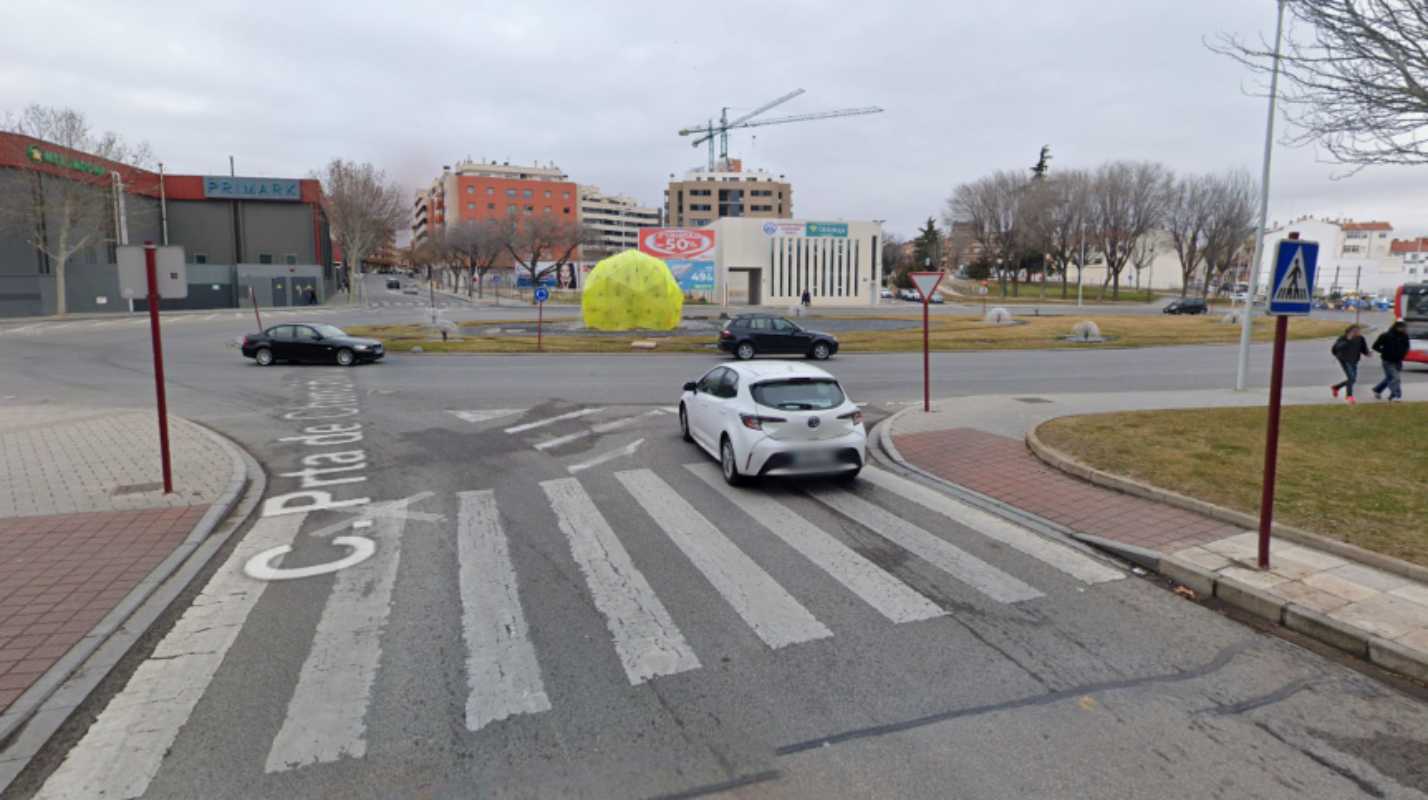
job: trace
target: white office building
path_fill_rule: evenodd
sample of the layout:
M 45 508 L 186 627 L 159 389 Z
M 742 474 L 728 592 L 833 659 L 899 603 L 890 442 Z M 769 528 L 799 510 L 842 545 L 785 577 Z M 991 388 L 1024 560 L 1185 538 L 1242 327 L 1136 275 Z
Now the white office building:
M 806 288 L 815 307 L 876 305 L 882 280 L 881 257 L 882 230 L 880 223 L 724 217 L 707 226 L 716 232 L 716 292 L 721 303 L 784 306 L 797 304 Z
M 585 249 L 588 258 L 597 258 L 639 247 L 638 232 L 640 228 L 660 226 L 661 214 L 659 208 L 642 206 L 633 198 L 622 195 L 608 195 L 601 193 L 599 187 L 583 185 L 579 187 L 579 209 L 581 222 L 593 231 L 597 239 L 596 244 Z

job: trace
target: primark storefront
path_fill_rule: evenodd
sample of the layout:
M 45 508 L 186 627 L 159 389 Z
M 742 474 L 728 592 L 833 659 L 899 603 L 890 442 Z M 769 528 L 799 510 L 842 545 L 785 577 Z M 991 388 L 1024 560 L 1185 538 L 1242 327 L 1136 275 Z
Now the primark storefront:
M 323 300 L 335 286 L 329 228 L 321 206 L 321 188 L 316 180 L 163 174 L 130 167 L 18 134 L 0 133 L 0 317 L 57 314 L 62 291 L 65 312 L 127 312 L 130 305 L 119 297 L 115 244 L 165 243 L 184 246 L 189 284 L 188 298 L 164 302 L 164 308 L 223 308 L 247 306 L 250 289 L 262 306 L 300 304 L 310 287 Z

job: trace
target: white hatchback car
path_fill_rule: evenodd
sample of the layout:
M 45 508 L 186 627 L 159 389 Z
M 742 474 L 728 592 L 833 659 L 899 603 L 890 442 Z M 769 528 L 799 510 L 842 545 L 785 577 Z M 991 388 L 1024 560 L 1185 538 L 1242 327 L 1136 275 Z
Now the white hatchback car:
M 821 368 L 793 362 L 773 361 L 723 365 L 713 368 L 697 381 L 685 383 L 678 410 L 684 440 L 694 442 L 719 460 L 725 480 L 733 485 L 753 476 L 834 475 L 850 480 L 858 475 L 865 461 L 866 437 L 861 410 L 849 400 L 836 379 Z

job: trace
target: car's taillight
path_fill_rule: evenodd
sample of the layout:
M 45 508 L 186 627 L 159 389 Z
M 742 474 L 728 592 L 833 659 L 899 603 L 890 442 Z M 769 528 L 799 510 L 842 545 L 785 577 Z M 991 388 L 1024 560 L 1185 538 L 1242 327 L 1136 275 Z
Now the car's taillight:
M 246 334 L 242 337 L 241 344 L 243 346 L 247 346 L 249 343 L 249 338 Z
M 733 338 L 733 333 L 726 329 L 720 331 L 720 338 Z
M 765 423 L 782 423 L 788 421 L 784 418 L 744 414 L 740 414 L 740 419 L 745 427 L 754 430 L 762 430 Z
M 856 410 L 839 416 L 838 419 L 843 419 L 850 420 L 855 425 L 862 425 L 864 418 L 861 410 Z

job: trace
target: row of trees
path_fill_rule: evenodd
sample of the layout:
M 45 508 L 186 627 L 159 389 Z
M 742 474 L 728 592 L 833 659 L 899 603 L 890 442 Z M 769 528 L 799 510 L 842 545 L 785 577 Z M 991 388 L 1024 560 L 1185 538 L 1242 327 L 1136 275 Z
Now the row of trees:
M 533 287 L 563 266 L 572 265 L 581 248 L 596 245 L 597 234 L 587 226 L 573 221 L 545 215 L 528 215 L 493 219 L 463 221 L 438 229 L 406 250 L 405 257 L 412 266 L 426 271 L 429 278 L 444 272 L 455 289 L 479 296 L 484 295 L 485 279 L 490 270 L 509 266 L 523 270 Z
M 1118 299 L 1123 271 L 1130 263 L 1142 270 L 1156 259 L 1159 238 L 1168 237 L 1181 264 L 1183 294 L 1199 274 L 1205 291 L 1252 247 L 1256 209 L 1256 183 L 1243 169 L 1214 174 L 1175 176 L 1167 166 L 1155 162 L 1117 160 L 1091 170 L 1073 169 L 1042 177 L 1004 169 L 957 187 L 947 202 L 944 219 L 948 229 L 968 229 L 982 249 L 973 273 L 997 275 L 1004 285 L 1010 279 L 1014 294 L 1023 275 L 1060 274 L 1063 298 L 1067 294 L 1069 269 L 1076 268 L 1078 279 L 1092 256 L 1105 262 L 1106 274 L 1102 287 Z

